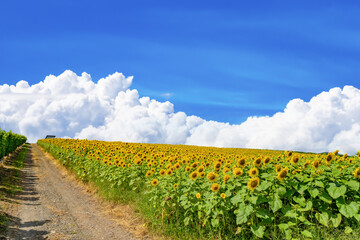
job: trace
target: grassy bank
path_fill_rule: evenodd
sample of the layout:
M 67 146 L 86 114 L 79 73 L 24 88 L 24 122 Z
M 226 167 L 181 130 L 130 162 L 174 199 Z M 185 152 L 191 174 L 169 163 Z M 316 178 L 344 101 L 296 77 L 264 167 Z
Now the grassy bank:
M 25 144 L 19 149 L 18 149 L 7 158 L 4 164 L 0 166 L 0 236 L 7 230 L 7 224 L 11 217 L 7 214 L 5 212 L 8 203 L 13 201 L 9 200 L 18 192 L 21 192 L 22 190 L 20 186 L 20 172 L 24 165 L 24 160 L 26 156 L 28 149 L 29 145 Z

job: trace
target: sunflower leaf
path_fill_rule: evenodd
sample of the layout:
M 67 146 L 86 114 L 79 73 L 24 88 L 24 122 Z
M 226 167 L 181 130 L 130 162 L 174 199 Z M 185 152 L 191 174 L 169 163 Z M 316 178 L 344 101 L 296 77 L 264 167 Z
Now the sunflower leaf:
M 334 183 L 330 183 L 328 188 L 326 189 L 330 196 L 334 199 L 336 199 L 345 194 L 347 189 L 346 186 L 342 185 L 339 187 L 337 187 Z
M 260 238 L 263 238 L 265 232 L 265 228 L 267 227 L 261 225 L 257 226 L 253 226 L 252 224 L 251 229 L 251 230 L 254 234 L 255 235 Z
M 283 204 L 279 196 L 280 195 L 275 194 L 273 199 L 271 200 L 270 200 L 269 204 L 271 209 L 272 209 L 273 212 L 275 212 L 282 208 Z
M 239 225 L 246 222 L 248 220 L 248 216 L 252 213 L 253 209 L 252 205 L 246 205 L 245 203 L 241 203 L 238 209 L 234 212 L 236 215 L 236 223 Z

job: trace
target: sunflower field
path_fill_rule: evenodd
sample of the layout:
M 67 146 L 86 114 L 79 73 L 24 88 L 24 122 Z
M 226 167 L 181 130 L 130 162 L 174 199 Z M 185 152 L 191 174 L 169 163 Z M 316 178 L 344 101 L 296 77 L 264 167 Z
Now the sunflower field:
M 210 236 L 214 238 L 236 239 L 240 238 L 291 239 L 295 237 L 308 239 L 315 238 L 314 232 L 319 225 L 328 230 L 337 230 L 344 234 L 352 234 L 360 222 L 360 165 L 359 154 L 354 156 L 339 155 L 337 151 L 331 153 L 315 154 L 287 151 L 202 147 L 180 145 L 150 144 L 64 139 L 44 139 L 37 141 L 39 145 L 49 152 L 65 166 L 75 172 L 79 178 L 85 181 L 101 181 L 111 188 L 118 189 L 122 192 L 136 192 L 140 198 L 148 199 L 147 204 L 153 209 L 152 213 L 162 228 L 172 225 L 183 231 L 190 228 L 201 236 Z

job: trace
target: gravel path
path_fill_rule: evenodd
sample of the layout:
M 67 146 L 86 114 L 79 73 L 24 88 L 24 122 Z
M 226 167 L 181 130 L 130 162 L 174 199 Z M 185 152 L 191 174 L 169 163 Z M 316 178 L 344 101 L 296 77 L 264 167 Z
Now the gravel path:
M 31 144 L 25 161 L 23 181 L 23 191 L 15 197 L 19 205 L 15 218 L 17 223 L 10 227 L 8 239 L 84 239 L 88 240 L 92 239 L 96 240 L 101 239 L 123 239 L 130 240 L 135 239 L 130 233 L 110 219 L 101 209 L 98 203 L 94 200 L 92 196 L 88 193 L 80 186 L 61 174 L 54 164 L 39 148 L 36 144 Z

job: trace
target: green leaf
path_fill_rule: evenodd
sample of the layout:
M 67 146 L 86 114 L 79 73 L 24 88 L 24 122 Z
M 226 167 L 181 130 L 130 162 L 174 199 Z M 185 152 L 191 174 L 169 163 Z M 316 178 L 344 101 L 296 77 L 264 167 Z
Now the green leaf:
M 282 204 L 283 205 L 281 200 L 279 196 L 279 195 L 276 194 L 272 197 L 275 197 L 270 201 L 269 202 L 270 208 L 271 208 L 273 212 L 275 212 L 282 208 Z
M 342 199 L 342 201 L 337 201 L 337 205 L 340 213 L 347 218 L 350 218 L 355 216 L 355 214 L 357 214 L 359 210 L 359 205 L 357 203 L 353 202 L 352 202 L 349 204 L 345 204 Z
M 312 233 L 307 230 L 304 230 L 300 233 L 306 237 L 311 238 L 313 238 L 312 234 L 310 234 Z
M 309 187 L 309 185 L 307 184 L 300 184 L 300 186 L 298 190 L 298 191 L 300 194 L 304 194 L 304 193 Z
M 281 196 L 285 194 L 287 190 L 286 189 L 285 187 L 279 186 L 276 190 L 277 195 Z
M 315 216 L 316 218 L 319 222 L 320 223 L 325 226 L 328 227 L 329 216 L 327 212 L 322 212 L 324 213 L 316 213 Z
M 341 214 L 339 213 L 335 216 L 337 217 L 333 217 L 331 218 L 331 222 L 332 222 L 334 227 L 336 228 L 340 225 L 342 218 Z
M 266 190 L 267 189 L 271 186 L 272 186 L 272 182 L 268 181 L 264 180 L 266 181 L 262 181 L 258 187 L 258 191 Z
M 354 180 L 350 180 L 350 181 L 345 182 L 350 188 L 351 189 L 355 191 L 358 191 L 360 187 L 360 183 L 359 182 Z
M 330 196 L 334 199 L 336 199 L 345 194 L 347 189 L 346 186 L 342 185 L 339 187 L 337 187 L 334 183 L 330 183 L 328 188 L 326 189 Z
M 282 196 L 287 197 L 289 197 L 293 195 L 296 191 L 293 189 L 288 189 L 284 195 Z
M 301 208 L 298 210 L 302 212 L 309 211 L 311 210 L 313 205 L 311 201 L 307 201 L 306 204 L 305 208 Z
M 258 197 L 257 196 L 253 196 L 249 198 L 249 201 L 253 204 L 255 205 L 257 201 Z
M 261 208 L 257 210 L 255 214 L 257 217 L 265 219 L 269 218 L 271 215 L 271 214 L 267 209 L 263 209 Z
M 293 200 L 301 206 L 304 207 L 306 204 L 306 199 L 302 196 L 295 196 L 294 195 Z
M 265 234 L 265 229 L 266 227 L 261 225 L 257 226 L 253 226 L 252 224 L 251 228 L 251 232 L 252 230 L 253 234 L 260 238 L 263 238 L 264 232 Z
M 218 227 L 219 225 L 219 219 L 217 218 L 214 219 L 214 217 L 211 221 L 211 225 L 214 227 Z
M 236 215 L 236 223 L 239 225 L 246 222 L 248 220 L 248 216 L 252 213 L 253 209 L 252 205 L 246 205 L 245 203 L 241 203 L 238 209 L 234 212 Z
M 322 192 L 319 196 L 320 199 L 325 202 L 329 204 L 333 203 L 332 202 L 332 200 L 330 196 L 324 191 L 325 192 Z
M 289 229 L 288 229 L 283 232 L 285 232 L 285 236 L 286 240 L 288 240 L 292 239 L 292 231 Z
M 281 230 L 285 230 L 289 228 L 289 225 L 285 223 L 280 223 L 282 224 L 278 224 L 279 229 Z
M 315 186 L 322 188 L 324 188 L 324 183 L 321 181 L 316 180 L 314 183 Z
M 290 210 L 286 212 L 284 216 L 292 218 L 297 218 L 297 214 L 295 210 Z
M 257 200 L 256 205 L 258 205 L 262 203 L 270 201 L 263 195 L 259 195 Z
M 308 191 L 312 197 L 312 198 L 316 198 L 319 194 L 320 193 L 318 189 L 316 188 L 312 189 L 308 190 Z
M 355 214 L 354 216 L 357 221 L 360 222 L 360 214 Z
M 337 168 L 333 168 L 332 171 L 332 176 L 335 177 L 339 176 L 341 173 L 341 171 Z
M 353 231 L 351 227 L 347 226 L 346 228 L 345 226 L 345 231 L 343 231 L 347 234 L 349 234 Z
M 191 219 L 189 218 L 191 217 L 185 217 L 184 222 L 185 227 L 186 226 L 189 225 Z
M 235 195 L 235 196 L 230 199 L 232 200 L 230 200 L 233 205 L 237 205 L 239 202 L 243 202 L 243 199 L 241 195 L 239 194 Z M 181 201 L 181 198 L 180 199 Z

